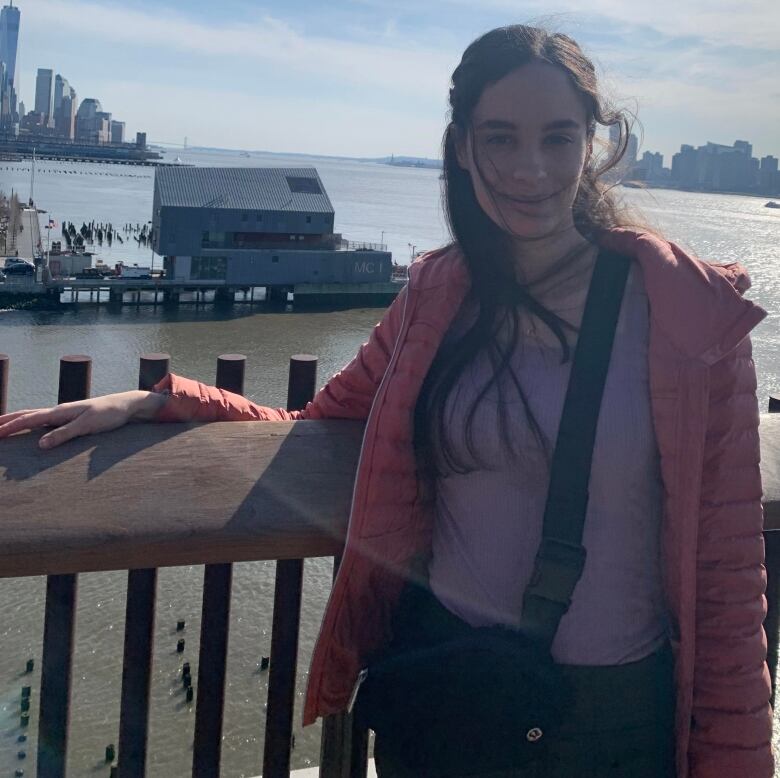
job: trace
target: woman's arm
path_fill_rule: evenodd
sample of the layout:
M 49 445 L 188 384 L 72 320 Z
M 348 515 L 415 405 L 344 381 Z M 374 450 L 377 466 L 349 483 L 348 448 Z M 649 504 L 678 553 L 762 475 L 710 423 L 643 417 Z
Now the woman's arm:
M 169 373 L 156 387 L 154 391 L 168 393 L 168 399 L 153 417 L 158 421 L 274 421 L 323 418 L 366 419 L 376 391 L 387 367 L 400 330 L 407 291 L 405 286 L 385 313 L 353 360 L 329 380 L 304 410 L 289 412 L 283 409 L 258 405 L 239 395 Z
M 755 369 L 748 337 L 733 352 L 711 368 L 710 401 L 701 498 L 697 571 L 697 591 L 696 656 L 690 753 L 691 778 L 722 778 L 726 776 L 772 778 L 774 772 L 771 742 L 770 682 L 766 664 L 766 638 L 762 627 L 766 609 L 761 478 Z

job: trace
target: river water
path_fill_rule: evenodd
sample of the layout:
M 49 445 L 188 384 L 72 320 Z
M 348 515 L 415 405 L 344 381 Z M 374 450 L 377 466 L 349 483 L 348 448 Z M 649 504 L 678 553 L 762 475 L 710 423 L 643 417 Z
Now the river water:
M 213 383 L 217 355 L 239 352 L 247 355 L 247 395 L 263 404 L 284 405 L 288 356 L 303 352 L 318 355 L 320 384 L 350 359 L 381 313 L 378 309 L 311 312 L 271 312 L 239 304 L 230 311 L 217 311 L 211 306 L 182 305 L 177 309 L 126 306 L 119 312 L 87 305 L 56 312 L 0 311 L 0 351 L 11 355 L 9 409 L 43 406 L 56 402 L 58 359 L 67 353 L 93 356 L 93 395 L 136 387 L 139 355 L 146 352 L 170 352 L 173 371 Z M 763 199 L 655 190 L 622 193 L 654 225 L 690 251 L 719 262 L 740 260 L 754 279 L 750 296 L 770 312 L 753 336 L 762 411 L 771 392 L 780 390 L 780 275 L 777 264 L 780 241 L 780 212 L 765 208 Z M 167 155 L 193 164 L 316 166 L 336 210 L 336 230 L 349 239 L 387 243 L 397 261 L 406 262 L 412 251 L 439 246 L 447 237 L 439 202 L 439 172 L 339 159 L 181 150 Z M 69 776 L 108 776 L 103 757 L 106 744 L 117 742 L 126 573 L 80 575 L 69 762 Z M 196 678 L 202 567 L 160 570 L 150 733 L 149 775 L 189 775 L 195 710 L 186 704 L 177 674 L 183 660 L 190 661 Z M 267 674 L 259 672 L 260 657 L 269 653 L 274 564 L 244 563 L 235 566 L 222 775 L 234 777 L 260 774 Z M 35 200 L 58 224 L 51 237 L 58 240 L 61 220 L 143 224 L 151 218 L 153 178 L 152 169 L 97 164 L 38 162 L 35 178 Z M 17 765 L 18 703 L 22 683 L 32 683 L 34 691 L 25 771 L 33 774 L 42 627 L 44 579 L 0 580 L 0 774 L 12 774 Z M 302 614 L 298 704 L 302 699 L 311 650 L 330 586 L 331 562 L 320 559 L 307 561 Z M 296 713 L 294 768 L 318 763 L 319 727 L 302 730 Z M 29 196 L 31 163 L 0 163 L 0 189 Z M 150 264 L 151 251 L 128 242 L 98 249 L 98 256 L 109 264 L 121 261 Z M 176 654 L 176 620 L 187 619 L 185 655 Z M 21 675 L 28 656 L 37 659 L 33 677 Z

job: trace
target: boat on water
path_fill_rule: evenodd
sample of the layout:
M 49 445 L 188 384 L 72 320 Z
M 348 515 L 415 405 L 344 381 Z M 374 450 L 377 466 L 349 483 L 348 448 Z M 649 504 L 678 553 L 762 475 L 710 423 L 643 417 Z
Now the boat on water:
M 765 204 L 765 207 L 769 208 L 780 209 L 780 203 L 774 201 L 770 201 Z

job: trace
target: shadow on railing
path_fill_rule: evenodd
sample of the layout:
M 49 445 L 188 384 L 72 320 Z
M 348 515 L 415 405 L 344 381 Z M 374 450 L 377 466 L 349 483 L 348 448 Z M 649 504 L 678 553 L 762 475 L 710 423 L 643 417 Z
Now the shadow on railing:
M 157 567 L 205 564 L 192 776 L 219 776 L 233 561 L 277 560 L 263 767 L 264 778 L 289 776 L 304 558 L 339 555 L 343 546 L 363 424 L 345 421 L 132 425 L 97 437 L 77 439 L 44 454 L 37 448 L 37 435 L 21 434 L 0 444 L 0 478 L 4 495 L 0 505 L 0 577 L 47 575 L 39 723 L 37 775 L 43 778 L 64 778 L 67 752 L 77 573 L 101 570 L 128 570 L 118 761 L 122 778 L 146 775 L 150 680 Z M 780 572 L 780 414 L 766 414 L 761 423 L 769 611 L 766 622 L 772 678 L 777 664 Z M 357 778 L 366 774 L 367 737 L 343 714 L 324 721 L 319 774 L 327 778 Z M 72 356 L 61 359 L 58 402 L 82 399 L 90 394 L 91 361 L 88 357 Z M 287 409 L 301 408 L 313 396 L 316 379 L 316 358 L 298 355 L 290 360 Z M 242 394 L 245 357 L 227 354 L 218 360 L 216 385 Z M 138 386 L 146 390 L 168 372 L 169 356 L 154 354 L 141 357 Z M 4 412 L 8 377 L 8 359 L 0 354 L 0 412 Z

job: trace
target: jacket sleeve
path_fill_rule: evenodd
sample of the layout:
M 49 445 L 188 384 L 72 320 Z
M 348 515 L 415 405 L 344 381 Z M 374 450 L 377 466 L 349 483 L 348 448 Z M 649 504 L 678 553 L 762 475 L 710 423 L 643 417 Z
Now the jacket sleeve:
M 719 778 L 745 776 L 752 778 L 772 778 L 774 771 L 771 745 L 772 727 L 769 675 L 765 661 L 767 647 L 763 624 L 766 611 L 763 530 L 756 379 L 749 338 L 745 338 L 735 350 L 711 367 L 709 410 L 701 495 L 697 571 L 696 652 L 690 756 L 691 778 Z
M 304 410 L 289 412 L 281 408 L 272 408 L 256 404 L 239 395 L 190 379 L 172 374 L 168 375 L 154 387 L 154 391 L 168 393 L 168 399 L 155 416 L 156 421 L 167 422 L 196 421 L 200 422 L 223 421 L 274 421 L 333 418 L 363 420 L 367 418 L 375 394 L 390 360 L 401 325 L 407 292 L 405 286 L 385 313 L 382 319 L 374 328 L 367 342 L 361 346 L 356 356 L 322 388 Z

